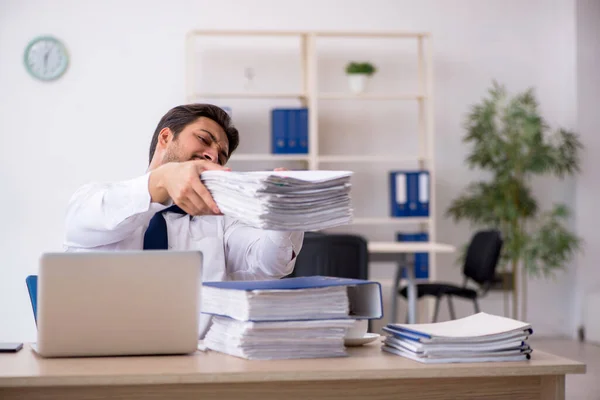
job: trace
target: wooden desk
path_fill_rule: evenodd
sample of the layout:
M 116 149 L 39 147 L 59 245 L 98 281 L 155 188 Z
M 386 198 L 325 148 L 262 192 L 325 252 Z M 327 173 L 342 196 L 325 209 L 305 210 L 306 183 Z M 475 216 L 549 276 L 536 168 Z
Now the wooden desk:
M 455 248 L 450 245 L 431 242 L 368 242 L 368 248 L 370 261 L 397 262 L 397 267 L 391 293 L 391 310 L 389 318 L 390 323 L 396 323 L 398 293 L 397 291 L 402 275 L 402 269 L 406 270 L 408 303 L 408 323 L 416 323 L 417 319 L 416 294 L 416 280 L 414 272 L 414 263 L 409 262 L 408 254 L 421 252 L 434 253 L 445 253 L 454 252 Z
M 340 358 L 273 361 L 249 361 L 214 352 L 198 352 L 190 356 L 42 359 L 32 352 L 27 344 L 18 354 L 0 354 L 0 398 L 4 400 L 32 398 L 45 400 L 94 399 L 203 399 L 255 399 L 260 400 L 283 399 L 287 400 L 302 399 L 480 399 L 488 397 L 496 398 L 552 400 L 565 398 L 565 374 L 585 373 L 586 365 L 535 350 L 529 362 L 427 365 L 380 351 L 380 342 L 358 348 L 349 348 L 350 357 Z

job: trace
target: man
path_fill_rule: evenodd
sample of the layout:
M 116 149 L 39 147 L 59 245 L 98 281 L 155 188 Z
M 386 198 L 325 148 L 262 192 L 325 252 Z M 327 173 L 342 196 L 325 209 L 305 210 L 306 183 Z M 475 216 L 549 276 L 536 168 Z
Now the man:
M 174 107 L 160 121 L 151 140 L 148 171 L 143 175 L 129 180 L 112 183 L 92 183 L 81 188 L 72 196 L 67 209 L 65 246 L 67 251 L 130 250 L 153 249 L 202 250 L 204 259 L 203 281 L 271 279 L 283 277 L 291 272 L 303 241 L 303 232 L 284 232 L 260 230 L 223 215 L 199 177 L 204 170 L 229 170 L 224 166 L 239 143 L 238 132 L 227 113 L 218 107 L 206 103 Z M 209 324 L 209 318 L 202 314 L 201 337 L 205 334 Z

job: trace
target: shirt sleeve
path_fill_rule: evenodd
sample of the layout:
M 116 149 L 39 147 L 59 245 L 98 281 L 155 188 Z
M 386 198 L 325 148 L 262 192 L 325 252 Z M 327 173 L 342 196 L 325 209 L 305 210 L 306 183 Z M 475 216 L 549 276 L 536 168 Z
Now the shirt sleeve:
M 258 229 L 247 225 L 238 220 L 225 217 L 224 240 L 227 272 L 229 280 L 254 280 L 280 278 L 290 274 L 293 270 L 297 256 L 301 249 L 304 236 L 304 232 L 287 232 Z
M 85 248 L 101 246 L 118 242 L 126 238 L 142 225 L 147 224 L 157 211 L 161 211 L 169 206 L 152 202 L 148 187 L 149 172 L 144 175 L 133 179 L 114 183 L 93 183 L 85 185 L 74 193 L 69 202 L 66 214 L 65 229 L 65 245 L 71 247 L 81 247 Z

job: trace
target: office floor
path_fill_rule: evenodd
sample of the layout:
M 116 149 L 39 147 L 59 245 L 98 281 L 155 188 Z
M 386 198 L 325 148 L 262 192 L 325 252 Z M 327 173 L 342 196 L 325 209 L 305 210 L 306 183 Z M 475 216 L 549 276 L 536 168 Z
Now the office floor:
M 583 375 L 568 375 L 566 379 L 566 400 L 600 400 L 600 346 L 588 343 L 582 343 L 574 340 L 562 339 L 531 338 L 529 342 L 532 348 L 549 352 L 561 356 L 582 362 L 587 365 L 587 372 Z

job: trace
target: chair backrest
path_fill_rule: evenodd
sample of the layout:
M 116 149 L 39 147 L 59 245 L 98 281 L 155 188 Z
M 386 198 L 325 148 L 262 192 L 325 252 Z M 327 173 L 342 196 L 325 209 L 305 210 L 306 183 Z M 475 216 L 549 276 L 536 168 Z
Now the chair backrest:
M 33 312 L 34 320 L 37 326 L 37 275 L 31 275 L 26 277 L 26 284 L 28 291 Z
M 292 277 L 317 275 L 359 279 L 368 279 L 368 249 L 367 242 L 362 236 L 347 234 L 339 234 L 305 233 L 302 249 L 297 257 L 294 270 L 289 276 Z
M 500 231 L 495 230 L 483 230 L 475 233 L 468 247 L 465 259 L 463 271 L 465 277 L 471 279 L 480 285 L 490 284 L 494 281 L 496 269 L 499 260 L 503 242 Z

